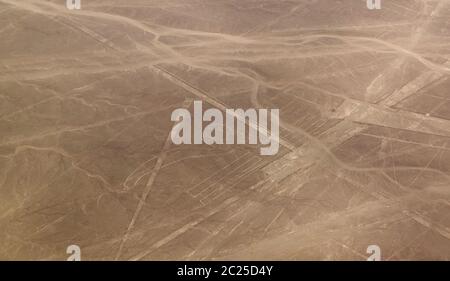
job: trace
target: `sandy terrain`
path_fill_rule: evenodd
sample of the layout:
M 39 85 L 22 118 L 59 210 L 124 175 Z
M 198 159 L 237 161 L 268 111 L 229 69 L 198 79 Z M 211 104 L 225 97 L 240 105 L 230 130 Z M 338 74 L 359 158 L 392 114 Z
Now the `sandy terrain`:
M 450 260 L 450 0 L 382 0 L 382 10 L 369 10 L 363 0 L 82 0 L 81 10 L 68 10 L 63 0 L 0 0 L 0 260 L 66 260 L 68 245 L 79 245 L 83 260 L 366 260 L 368 245 L 379 245 L 383 260 Z M 261 156 L 254 145 L 173 145 L 168 137 L 172 128 L 171 113 L 176 107 L 192 109 L 191 100 L 202 100 L 204 104 L 221 108 L 280 108 L 280 152 L 273 156 Z

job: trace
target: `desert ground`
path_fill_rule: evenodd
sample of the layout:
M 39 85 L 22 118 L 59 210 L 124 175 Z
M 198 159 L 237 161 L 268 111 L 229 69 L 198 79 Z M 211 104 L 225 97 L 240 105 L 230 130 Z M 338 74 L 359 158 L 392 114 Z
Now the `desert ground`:
M 367 260 L 367 247 L 379 245 L 382 260 L 450 260 L 450 0 L 382 0 L 381 9 L 368 9 L 365 0 L 82 0 L 80 9 L 69 10 L 64 0 L 0 0 L 0 260 L 67 260 L 67 246 L 79 245 L 82 260 Z M 280 110 L 280 152 L 272 156 L 261 156 L 256 145 L 173 145 L 168 138 L 172 129 L 171 112 L 178 108 L 192 109 L 192 100 L 200 100 L 209 107 L 219 104 L 225 108 L 276 108 Z

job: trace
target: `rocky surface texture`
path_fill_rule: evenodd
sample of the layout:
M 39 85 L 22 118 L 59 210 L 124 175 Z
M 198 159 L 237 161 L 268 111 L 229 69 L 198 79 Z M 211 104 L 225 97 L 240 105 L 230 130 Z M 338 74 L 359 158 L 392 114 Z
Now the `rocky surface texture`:
M 68 245 L 78 245 L 85 260 L 366 260 L 368 245 L 379 245 L 383 260 L 449 260 L 450 254 L 450 2 L 445 0 L 382 0 L 381 10 L 367 8 L 364 0 L 81 0 L 81 9 L 69 10 L 62 0 L 0 0 L 0 260 L 66 260 Z M 281 149 L 275 156 L 261 156 L 255 145 L 173 145 L 168 137 L 172 128 L 171 113 L 176 108 L 192 108 L 191 100 L 202 100 L 205 105 L 220 104 L 227 108 L 279 108 Z

